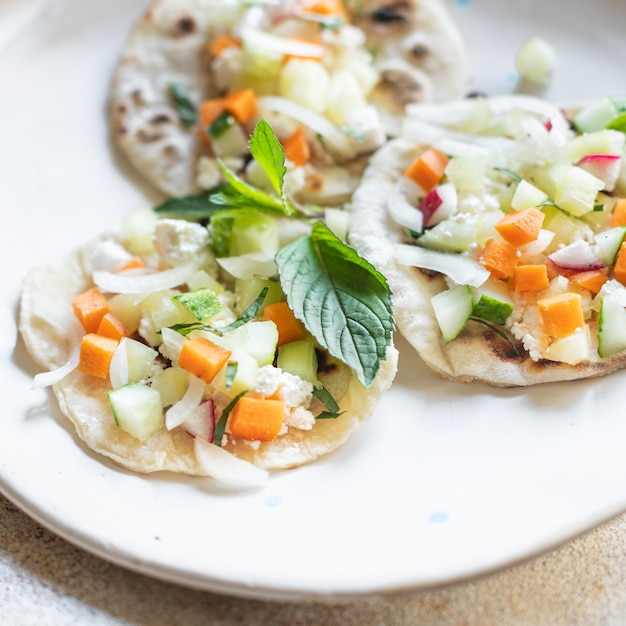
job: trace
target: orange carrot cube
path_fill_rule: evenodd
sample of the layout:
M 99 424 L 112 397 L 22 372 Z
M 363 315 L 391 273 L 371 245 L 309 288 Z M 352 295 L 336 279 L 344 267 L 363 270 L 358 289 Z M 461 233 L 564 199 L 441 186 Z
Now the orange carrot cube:
M 544 324 L 545 332 L 552 337 L 558 338 L 563 337 L 572 333 L 578 329 L 584 327 L 585 323 L 581 297 L 578 293 L 568 292 L 547 297 L 538 300 L 537 305 Z

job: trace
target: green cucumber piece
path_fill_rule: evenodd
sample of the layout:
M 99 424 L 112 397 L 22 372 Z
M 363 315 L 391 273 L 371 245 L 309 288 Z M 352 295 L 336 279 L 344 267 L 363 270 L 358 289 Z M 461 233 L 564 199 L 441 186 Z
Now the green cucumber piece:
M 512 313 L 514 307 L 512 302 L 498 298 L 486 293 L 479 295 L 478 300 L 474 301 L 471 316 L 484 320 L 493 322 L 497 324 L 504 325 Z
M 617 226 L 601 233 L 597 234 L 594 241 L 596 254 L 600 261 L 606 266 L 612 266 L 615 262 L 616 257 L 626 234 L 626 226 Z
M 626 310 L 623 305 L 609 295 L 607 295 L 602 300 L 599 317 L 599 323 L 597 335 L 598 343 L 598 353 L 600 357 L 608 357 L 616 353 L 626 349 Z
M 445 342 L 448 343 L 457 337 L 465 327 L 472 313 L 473 307 L 472 293 L 470 287 L 466 285 L 458 285 L 450 289 L 435 295 L 432 299 L 432 304 L 434 312 Z
M 280 302 L 285 299 L 279 281 L 260 277 L 254 277 L 251 279 L 236 279 L 235 286 L 236 306 L 238 311 L 243 311 L 254 302 L 264 288 L 267 287 L 268 291 L 266 295 L 262 306 L 257 315 L 261 315 L 266 305 Z
M 314 342 L 310 340 L 305 339 L 284 344 L 278 348 L 277 366 L 281 369 L 311 383 L 315 386 L 321 385 L 317 377 L 318 363 Z
M 211 333 L 210 340 L 231 352 L 243 351 L 255 359 L 260 367 L 273 363 L 278 343 L 278 331 L 275 323 L 271 321 L 251 321 L 219 336 Z
M 129 382 L 134 382 L 146 379 L 149 376 L 155 361 L 158 355 L 157 351 L 142 342 L 127 337 L 125 340 L 128 366 L 128 378 Z
M 223 307 L 217 295 L 211 289 L 203 288 L 194 291 L 178 294 L 173 297 L 192 313 L 196 319 L 200 321 L 207 319 L 220 312 Z
M 144 441 L 157 432 L 164 424 L 164 418 L 161 397 L 158 391 L 140 383 L 130 383 L 108 392 L 108 398 L 117 425 L 123 430 L 139 440 Z

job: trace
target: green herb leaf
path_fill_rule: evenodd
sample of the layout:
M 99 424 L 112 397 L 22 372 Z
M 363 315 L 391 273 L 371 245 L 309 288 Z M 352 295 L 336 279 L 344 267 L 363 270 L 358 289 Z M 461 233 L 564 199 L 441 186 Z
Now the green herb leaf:
M 238 368 L 238 362 L 227 362 L 226 372 L 225 385 L 227 390 L 230 390 L 234 381 Z
M 171 215 L 177 218 L 191 220 L 210 219 L 213 214 L 218 211 L 224 209 L 223 204 L 216 203 L 211 199 L 218 193 L 221 188 L 215 188 L 198 194 L 175 198 L 171 198 L 156 206 L 153 210 L 157 213 Z
M 224 409 L 220 418 L 215 425 L 214 436 L 214 444 L 220 447 L 225 430 L 226 425 L 228 418 L 234 407 L 240 398 L 247 393 L 246 389 L 234 397 L 228 405 Z
M 280 250 L 276 257 L 282 289 L 286 295 L 290 307 L 319 343 L 328 350 L 330 354 L 354 369 L 360 381 L 366 386 L 371 385 L 385 356 L 394 328 L 390 291 L 386 280 L 374 267 L 338 238 L 322 222 L 316 222 L 313 226 L 312 234 L 298 239 Z
M 277 195 L 281 198 L 283 197 L 283 180 L 286 172 L 284 148 L 278 140 L 273 130 L 265 119 L 260 119 L 253 132 L 250 138 L 250 150 L 252 155 L 264 171 Z
M 182 324 L 176 324 L 168 328 L 184 336 L 188 335 L 192 330 L 200 330 L 212 332 L 218 335 L 222 335 L 239 327 L 250 321 L 254 320 L 257 316 L 263 305 L 265 299 L 270 287 L 264 287 L 257 298 L 247 307 L 235 321 L 228 325 L 223 327 L 212 327 L 205 324 L 198 323 Z
M 516 347 L 511 339 L 504 330 L 490 323 L 483 319 L 477 317 L 471 316 L 469 319 L 477 323 L 479 323 L 485 326 L 502 338 L 512 349 L 516 355 L 520 354 L 519 350 Z
M 519 184 L 523 178 L 520 176 L 515 172 L 507 168 L 501 167 L 494 167 L 495 170 L 510 177 L 513 181 Z
M 173 101 L 180 121 L 183 126 L 188 127 L 194 126 L 197 122 L 197 111 L 195 105 L 192 103 L 186 90 L 182 85 L 175 83 L 171 83 L 169 86 L 169 92 Z
M 190 292 L 186 292 L 172 297 L 177 300 L 199 320 L 202 320 L 211 317 L 221 311 L 223 307 L 217 295 L 211 289 L 203 288 Z
M 313 388 L 313 393 L 324 405 L 329 410 L 322 412 L 316 416 L 316 419 L 334 419 L 345 413 L 340 411 L 340 407 L 330 393 L 325 387 L 321 386 Z

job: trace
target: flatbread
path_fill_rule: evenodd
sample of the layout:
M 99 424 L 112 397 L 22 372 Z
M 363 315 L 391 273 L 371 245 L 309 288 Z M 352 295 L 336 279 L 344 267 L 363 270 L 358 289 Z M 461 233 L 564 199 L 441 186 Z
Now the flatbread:
M 397 138 L 389 142 L 374 155 L 351 202 L 350 244 L 385 275 L 392 290 L 397 327 L 429 367 L 445 378 L 461 382 L 481 381 L 495 386 L 508 387 L 581 379 L 604 375 L 626 366 L 626 352 L 622 351 L 609 357 L 602 358 L 597 355 L 597 313 L 590 321 L 591 348 L 589 359 L 573 365 L 543 358 L 534 360 L 519 341 L 504 341 L 494 330 L 470 321 L 463 332 L 449 343 L 444 342 L 431 302 L 433 297 L 449 288 L 449 284 L 441 274 L 397 263 L 394 253 L 394 245 L 408 242 L 402 229 L 388 214 L 388 201 L 407 168 L 419 154 L 425 151 L 431 145 L 419 142 L 414 132 L 412 137 Z M 455 104 L 451 102 L 449 111 L 455 111 Z
M 116 426 L 107 396 L 111 383 L 75 370 L 52 387 L 62 411 L 73 424 L 78 435 L 90 449 L 111 459 L 117 464 L 136 472 L 168 471 L 193 475 L 207 475 L 195 457 L 193 438 L 179 428 L 169 431 L 164 427 L 143 443 Z M 264 469 L 292 468 L 307 463 L 337 448 L 371 416 L 381 395 L 390 387 L 397 367 L 397 351 L 391 346 L 374 382 L 369 388 L 363 387 L 348 367 L 337 367 L 323 378 L 325 385 L 338 401 L 343 413 L 339 418 L 317 420 L 311 431 L 292 429 L 273 441 L 255 446 L 240 442 L 230 443 L 223 447 L 236 456 Z M 50 371 L 66 362 L 71 346 L 67 338 L 54 322 L 64 313 L 71 314 L 71 299 L 93 285 L 85 266 L 92 252 L 102 239 L 98 239 L 54 262 L 32 270 L 25 278 L 19 311 L 19 328 L 29 352 L 42 367 Z
M 192 103 L 197 106 L 205 99 L 222 95 L 219 84 L 212 75 L 206 53 L 207 45 L 218 32 L 224 31 L 225 16 L 231 15 L 235 22 L 229 28 L 234 31 L 239 13 L 238 3 L 219 0 L 158 0 L 134 27 L 124 48 L 110 87 L 110 116 L 114 141 L 136 170 L 155 187 L 169 196 L 181 196 L 199 192 L 201 188 L 197 181 L 197 165 L 200 157 L 211 155 L 206 141 L 200 141 L 197 128 L 187 128 L 180 123 L 169 92 L 169 84 L 176 83 L 185 88 Z M 367 50 L 375 52 L 374 66 L 379 72 L 379 81 L 371 93 L 371 102 L 377 108 L 390 135 L 397 132 L 405 103 L 417 101 L 441 101 L 463 95 L 468 83 L 467 66 L 463 44 L 457 29 L 441 0 L 365 1 L 348 2 L 354 25 L 365 32 Z M 367 161 L 356 154 L 353 163 L 343 163 L 339 171 L 321 147 L 317 146 L 320 171 L 305 188 L 314 201 L 320 194 L 318 186 L 331 187 L 322 198 L 340 201 L 349 197 Z M 265 116 L 276 129 L 280 123 L 275 114 L 261 109 L 256 117 Z M 282 10 L 279 5 L 265 10 L 277 13 Z M 252 131 L 256 118 L 247 131 Z

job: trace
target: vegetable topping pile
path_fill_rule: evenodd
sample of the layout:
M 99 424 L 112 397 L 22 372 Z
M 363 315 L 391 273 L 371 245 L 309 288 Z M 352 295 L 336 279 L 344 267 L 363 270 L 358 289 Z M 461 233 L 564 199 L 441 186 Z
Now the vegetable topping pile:
M 461 333 L 487 326 L 517 351 L 526 351 L 534 361 L 547 360 L 573 365 L 612 356 L 626 349 L 626 164 L 625 155 L 626 99 L 607 97 L 566 113 L 538 99 L 522 96 L 505 96 L 497 98 L 475 98 L 440 106 L 410 105 L 403 135 L 423 145 L 412 157 L 387 204 L 390 217 L 406 232 L 406 242 L 395 246 L 396 261 L 445 275 L 449 288 L 433 297 L 432 306 L 445 343 L 454 341 Z

